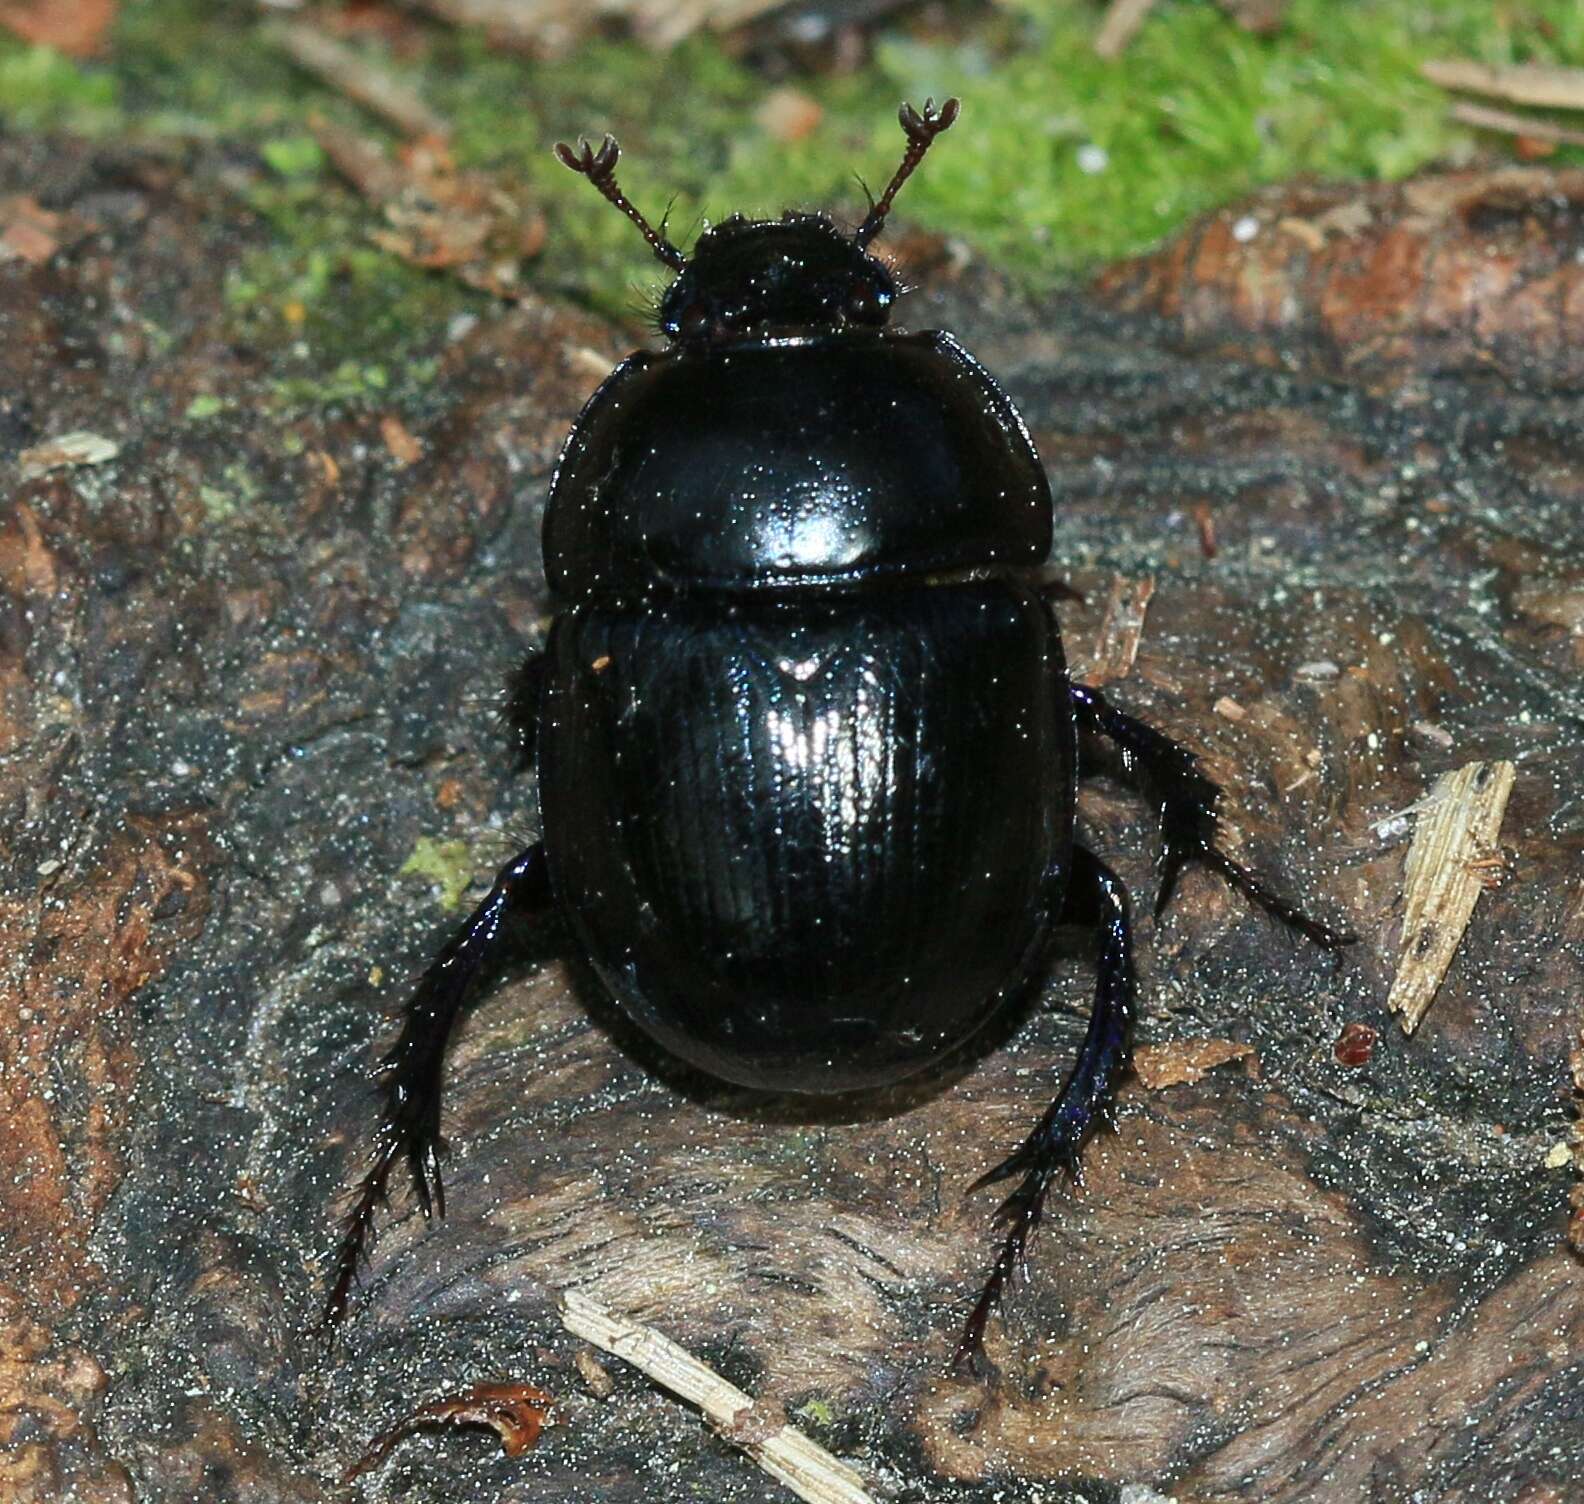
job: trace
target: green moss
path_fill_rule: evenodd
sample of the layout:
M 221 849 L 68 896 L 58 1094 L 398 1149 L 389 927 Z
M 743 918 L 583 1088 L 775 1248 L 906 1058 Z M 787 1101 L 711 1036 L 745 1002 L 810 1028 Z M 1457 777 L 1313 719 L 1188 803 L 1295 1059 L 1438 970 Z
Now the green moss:
M 287 135 L 265 142 L 260 149 L 264 161 L 278 174 L 287 180 L 317 177 L 326 165 L 325 153 L 311 135 Z
M 246 464 L 238 461 L 227 465 L 221 470 L 218 483 L 205 483 L 199 487 L 199 497 L 209 521 L 216 524 L 225 524 L 260 497 L 262 488 L 258 478 Z
M 545 254 L 529 274 L 542 292 L 579 297 L 610 313 L 625 313 L 664 277 L 625 222 L 550 158 L 552 140 L 610 129 L 624 141 L 623 181 L 635 201 L 656 212 L 675 194 L 671 225 L 685 244 L 703 217 L 817 204 L 856 217 L 863 204 L 853 173 L 882 182 L 899 150 L 892 100 L 959 93 L 966 103 L 961 123 L 908 190 L 903 213 L 918 223 L 962 236 L 1035 289 L 1153 243 L 1192 215 L 1264 183 L 1299 176 L 1391 177 L 1475 152 L 1481 138 L 1447 119 L 1447 97 L 1418 77 L 1424 59 L 1453 56 L 1584 64 L 1584 9 L 1573 0 L 1345 0 L 1294 0 L 1279 34 L 1253 38 L 1200 0 L 1162 0 L 1122 59 L 1103 63 L 1091 50 L 1100 7 L 1077 0 L 1007 0 L 950 37 L 902 23 L 880 36 L 872 62 L 855 74 L 800 82 L 825 110 L 819 129 L 790 146 L 769 138 L 754 112 L 772 86 L 703 36 L 662 57 L 635 45 L 600 40 L 553 64 L 510 55 L 475 34 L 434 26 L 425 55 L 405 63 L 381 58 L 453 123 L 459 162 L 520 177 L 552 228 Z M 250 195 L 270 234 L 231 288 L 240 332 L 269 349 L 306 344 L 316 365 L 394 371 L 392 396 L 407 391 L 402 351 L 431 339 L 451 313 L 482 301 L 443 276 L 417 271 L 368 243 L 378 216 L 333 177 L 305 126 L 311 110 L 377 136 L 381 126 L 292 66 L 239 10 L 194 0 L 145 0 L 125 5 L 107 61 L 81 66 L 13 42 L 0 42 L 0 108 L 15 124 L 146 135 L 177 132 L 255 141 L 269 170 Z M 340 401 L 368 395 L 369 383 L 335 379 Z
M 83 68 L 48 47 L 28 47 L 0 35 L 0 121 L 18 130 L 72 130 L 95 135 L 114 128 L 122 117 L 117 101 L 117 79 L 108 73 Z
M 439 840 L 426 836 L 420 838 L 400 871 L 400 875 L 412 875 L 428 879 L 438 888 L 442 908 L 447 911 L 456 910 L 471 883 L 474 865 L 471 849 L 464 840 Z
M 834 1408 L 828 1400 L 817 1398 L 806 1401 L 792 1412 L 817 1427 L 828 1427 L 834 1422 L 835 1416 Z
M 183 415 L 187 421 L 196 422 L 203 421 L 217 416 L 226 410 L 227 404 L 223 398 L 214 394 L 200 394 L 191 399 Z

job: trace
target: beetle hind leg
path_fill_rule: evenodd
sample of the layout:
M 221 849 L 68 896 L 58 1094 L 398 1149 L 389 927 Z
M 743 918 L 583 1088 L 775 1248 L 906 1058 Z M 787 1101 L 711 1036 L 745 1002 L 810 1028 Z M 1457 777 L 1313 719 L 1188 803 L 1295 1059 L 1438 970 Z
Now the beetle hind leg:
M 1098 977 L 1094 1004 L 1083 1045 L 1062 1089 L 1031 1134 L 1016 1151 L 976 1181 L 971 1191 L 1021 1175 L 1021 1181 L 995 1212 L 995 1224 L 1006 1229 L 1004 1241 L 960 1339 L 953 1365 L 960 1371 L 977 1367 L 982 1357 L 984 1331 L 1007 1286 L 1025 1266 L 1029 1241 L 1041 1221 L 1047 1195 L 1063 1174 L 1081 1184 L 1079 1154 L 1086 1135 L 1097 1121 L 1111 1122 L 1110 1097 L 1115 1078 L 1126 1061 L 1135 999 L 1127 893 L 1119 877 L 1089 851 L 1075 846 L 1062 925 L 1084 925 L 1096 935 Z
M 444 1214 L 444 1192 L 439 1163 L 442 1065 L 450 1034 L 466 1002 L 513 944 L 513 921 L 544 915 L 552 905 L 543 847 L 537 843 L 500 871 L 489 895 L 447 943 L 424 974 L 406 1010 L 401 1034 L 379 1066 L 378 1077 L 384 1101 L 373 1152 L 346 1222 L 322 1319 L 324 1326 L 333 1326 L 345 1313 L 371 1238 L 375 1208 L 385 1201 L 389 1174 L 399 1160 L 406 1160 L 424 1218 Z
M 1194 754 L 1146 724 L 1114 708 L 1099 690 L 1075 682 L 1071 687 L 1072 701 L 1080 727 L 1100 734 L 1119 746 L 1126 771 L 1135 774 L 1161 810 L 1162 845 L 1159 866 L 1160 882 L 1154 912 L 1159 917 L 1169 900 L 1184 866 L 1195 861 L 1210 868 L 1261 909 L 1324 948 L 1334 950 L 1354 942 L 1356 935 L 1335 929 L 1306 915 L 1299 907 L 1277 893 L 1216 845 L 1215 806 L 1222 790 L 1203 773 Z

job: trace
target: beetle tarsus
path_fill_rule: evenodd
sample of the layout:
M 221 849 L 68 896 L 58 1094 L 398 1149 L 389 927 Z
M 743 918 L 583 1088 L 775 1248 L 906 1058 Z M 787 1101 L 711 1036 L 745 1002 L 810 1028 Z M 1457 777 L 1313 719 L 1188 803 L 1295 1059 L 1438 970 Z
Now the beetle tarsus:
M 1161 810 L 1162 847 L 1158 865 L 1159 885 L 1154 911 L 1158 918 L 1171 898 L 1182 870 L 1193 861 L 1212 869 L 1258 907 L 1323 948 L 1334 951 L 1354 942 L 1357 936 L 1314 920 L 1217 847 L 1215 807 L 1222 790 L 1203 773 L 1194 754 L 1148 725 L 1116 709 L 1098 689 L 1075 683 L 1070 688 L 1079 726 L 1109 739 L 1120 749 L 1125 770 L 1137 776 Z
M 1110 1118 L 1110 1094 L 1116 1077 L 1127 1058 L 1135 995 L 1127 893 L 1116 874 L 1084 847 L 1075 847 L 1061 924 L 1085 926 L 1096 934 L 1098 977 L 1094 1003 L 1084 1043 L 1062 1089 L 1033 1132 L 1016 1151 L 975 1182 L 972 1191 L 1023 1173 L 1022 1183 L 1000 1205 L 993 1221 L 1009 1229 L 958 1345 L 953 1366 L 959 1372 L 980 1370 L 986 1323 L 999 1304 L 1006 1287 L 1026 1263 L 1028 1243 L 1040 1223 L 1047 1195 L 1062 1174 L 1081 1186 L 1079 1152 L 1090 1128 Z
M 443 1057 L 452 1029 L 482 977 L 497 964 L 513 939 L 510 921 L 543 912 L 551 903 L 543 846 L 535 844 L 500 871 L 488 897 L 452 937 L 424 975 L 406 1011 L 402 1032 L 377 1071 L 385 1100 L 374 1151 L 345 1225 L 321 1324 L 333 1327 L 345 1314 L 372 1237 L 375 1207 L 388 1202 L 387 1184 L 396 1161 L 406 1158 L 418 1203 L 426 1221 L 445 1214 L 439 1130 Z

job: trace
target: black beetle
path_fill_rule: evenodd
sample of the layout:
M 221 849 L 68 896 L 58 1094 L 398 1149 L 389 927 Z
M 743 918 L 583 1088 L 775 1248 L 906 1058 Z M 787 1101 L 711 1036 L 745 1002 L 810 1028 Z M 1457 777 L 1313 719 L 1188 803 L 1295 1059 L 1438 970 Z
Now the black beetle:
M 1022 1177 L 997 1214 L 1008 1232 L 957 1350 L 969 1362 L 1059 1173 L 1069 1173 L 1125 1059 L 1134 999 L 1127 897 L 1116 875 L 1073 837 L 1079 732 L 1109 738 L 1162 813 L 1159 913 L 1186 861 L 1205 862 L 1260 906 L 1327 948 L 1350 940 L 1277 897 L 1214 845 L 1215 788 L 1187 751 L 1068 678 L 1044 566 L 1054 526 L 1049 484 L 1018 411 L 950 334 L 888 331 L 897 285 L 869 250 L 900 187 L 959 111 L 951 101 L 899 113 L 908 143 L 901 165 L 853 235 L 820 214 L 728 220 L 706 231 L 686 258 L 620 192 L 615 141 L 556 152 L 632 219 L 675 278 L 659 310 L 668 349 L 628 357 L 591 397 L 567 440 L 550 491 L 542 538 L 556 612 L 546 647 L 514 676 L 509 716 L 537 764 L 543 839 L 514 860 L 423 977 L 384 1069 L 385 1109 L 374 1153 L 341 1247 L 326 1317 L 341 1316 L 391 1167 L 405 1157 L 425 1216 L 444 1207 L 437 1152 L 443 1052 L 459 1011 L 523 922 L 560 916 L 620 1009 L 671 1052 L 716 1076 L 757 1088 L 815 1095 L 877 1086 L 914 1075 L 963 1044 L 1041 971 L 1058 926 L 1083 925 L 1096 937 L 1099 983 L 1086 1041 L 1056 1100 L 1024 1143 L 975 1185 Z

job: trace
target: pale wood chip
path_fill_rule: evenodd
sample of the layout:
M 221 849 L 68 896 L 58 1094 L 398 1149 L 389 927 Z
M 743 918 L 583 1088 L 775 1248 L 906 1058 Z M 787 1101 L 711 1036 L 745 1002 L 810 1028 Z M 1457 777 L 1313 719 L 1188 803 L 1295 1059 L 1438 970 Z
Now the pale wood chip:
M 1254 1056 L 1253 1046 L 1229 1040 L 1212 1038 L 1175 1041 L 1156 1045 L 1141 1045 L 1134 1049 L 1132 1063 L 1134 1072 L 1145 1089 L 1156 1090 L 1177 1085 L 1197 1082 L 1210 1070 L 1219 1065 Z
M 1340 203 L 1316 217 L 1311 223 L 1324 234 L 1335 233 L 1344 238 L 1350 238 L 1361 234 L 1374 224 L 1374 214 L 1368 202 L 1361 197 Z
M 77 215 L 50 210 L 44 207 L 31 194 L 0 196 L 0 262 L 19 259 L 36 266 L 45 265 L 64 247 L 82 238 L 97 228 L 94 223 Z
M 72 431 L 21 452 L 18 458 L 23 478 L 32 479 L 58 468 L 99 465 L 114 459 L 119 453 L 119 444 L 111 438 L 88 431 Z
M 1315 224 L 1310 221 L 1293 216 L 1287 216 L 1280 219 L 1277 224 L 1278 229 L 1298 240 L 1311 252 L 1319 252 L 1324 248 L 1325 240 L 1324 232 Z
M 608 1370 L 602 1365 L 589 1348 L 581 1348 L 574 1354 L 574 1363 L 588 1388 L 595 1398 L 606 1401 L 614 1392 L 615 1383 Z
M 1474 762 L 1441 776 L 1421 808 L 1405 868 L 1406 909 L 1402 957 L 1387 1000 L 1390 1011 L 1400 1014 L 1404 1033 L 1415 1031 L 1444 978 L 1470 919 L 1498 842 L 1501 823 L 1516 774 L 1513 762 Z
M 398 465 L 405 468 L 417 462 L 423 455 L 423 445 L 406 427 L 397 415 L 391 414 L 382 418 L 380 424 L 381 435 L 387 449 Z

